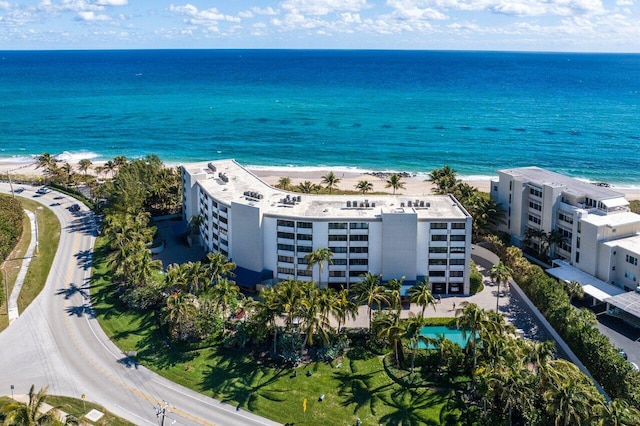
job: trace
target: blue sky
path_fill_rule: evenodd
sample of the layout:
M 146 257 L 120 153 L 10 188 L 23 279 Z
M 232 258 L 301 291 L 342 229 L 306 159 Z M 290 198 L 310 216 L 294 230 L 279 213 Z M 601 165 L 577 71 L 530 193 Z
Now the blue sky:
M 0 50 L 19 49 L 121 49 L 158 48 L 255 48 L 420 49 L 612 52 L 640 52 L 640 10 L 636 0 L 304 0 L 192 0 L 187 2 L 158 0 L 0 0 Z

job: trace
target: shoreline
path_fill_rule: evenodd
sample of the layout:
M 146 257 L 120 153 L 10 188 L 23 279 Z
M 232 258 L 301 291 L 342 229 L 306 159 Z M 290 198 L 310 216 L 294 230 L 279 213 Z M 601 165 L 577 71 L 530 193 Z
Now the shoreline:
M 281 177 L 290 177 L 292 186 L 308 180 L 315 184 L 320 184 L 323 176 L 332 171 L 340 180 L 338 186 L 342 189 L 355 189 L 355 185 L 362 180 L 366 180 L 373 184 L 373 191 L 391 192 L 391 188 L 386 188 L 385 177 L 393 171 L 374 171 L 344 167 L 303 166 L 297 167 L 242 165 L 248 170 L 269 185 L 274 186 Z M 419 174 L 404 172 L 396 172 L 403 175 L 404 189 L 397 191 L 398 194 L 413 195 L 433 195 L 431 182 L 426 181 L 428 173 Z M 12 161 L 0 161 L 0 175 L 6 175 L 8 171 L 13 175 L 42 176 L 42 170 L 37 168 L 36 162 Z M 483 192 L 490 192 L 490 180 L 498 177 L 497 176 L 470 175 L 472 176 L 459 176 L 460 180 Z M 611 189 L 624 194 L 627 200 L 640 200 L 640 186 L 621 186 L 611 185 Z M 87 173 L 95 175 L 95 168 L 104 165 L 106 161 L 95 161 Z M 170 162 L 164 164 L 172 168 L 182 163 Z M 77 162 L 70 161 L 74 171 L 78 172 Z

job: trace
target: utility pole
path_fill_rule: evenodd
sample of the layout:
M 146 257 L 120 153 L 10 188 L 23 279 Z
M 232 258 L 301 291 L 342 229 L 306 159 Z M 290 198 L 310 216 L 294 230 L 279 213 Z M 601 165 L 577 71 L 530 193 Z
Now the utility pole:
M 159 421 L 160 426 L 164 426 L 164 422 L 166 413 L 168 409 L 169 404 L 167 402 L 163 400 L 161 406 L 159 403 L 159 406 L 155 408 L 157 419 L 158 417 Z
M 7 317 L 9 317 L 9 303 L 8 305 L 10 295 L 9 294 L 9 288 L 7 272 L 6 268 L 7 267 L 3 268 L 5 281 L 5 289 L 6 287 L 5 296 L 5 300 L 7 312 Z M 12 391 L 13 389 L 13 384 L 12 386 Z

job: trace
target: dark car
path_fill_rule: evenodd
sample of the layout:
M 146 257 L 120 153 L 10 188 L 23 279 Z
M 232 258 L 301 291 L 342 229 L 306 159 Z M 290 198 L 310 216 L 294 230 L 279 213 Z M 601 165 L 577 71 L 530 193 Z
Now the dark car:
M 74 204 L 67 208 L 71 212 L 78 212 L 80 210 L 80 206 L 78 204 Z
M 625 360 L 629 359 L 628 358 L 628 356 L 626 352 L 622 349 L 618 349 L 618 354 Z

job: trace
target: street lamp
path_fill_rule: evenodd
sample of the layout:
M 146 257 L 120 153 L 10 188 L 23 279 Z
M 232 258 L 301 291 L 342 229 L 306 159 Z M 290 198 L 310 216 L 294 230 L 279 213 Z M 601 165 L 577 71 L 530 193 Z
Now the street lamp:
M 14 385 L 10 385 L 11 393 L 11 398 L 14 399 Z

